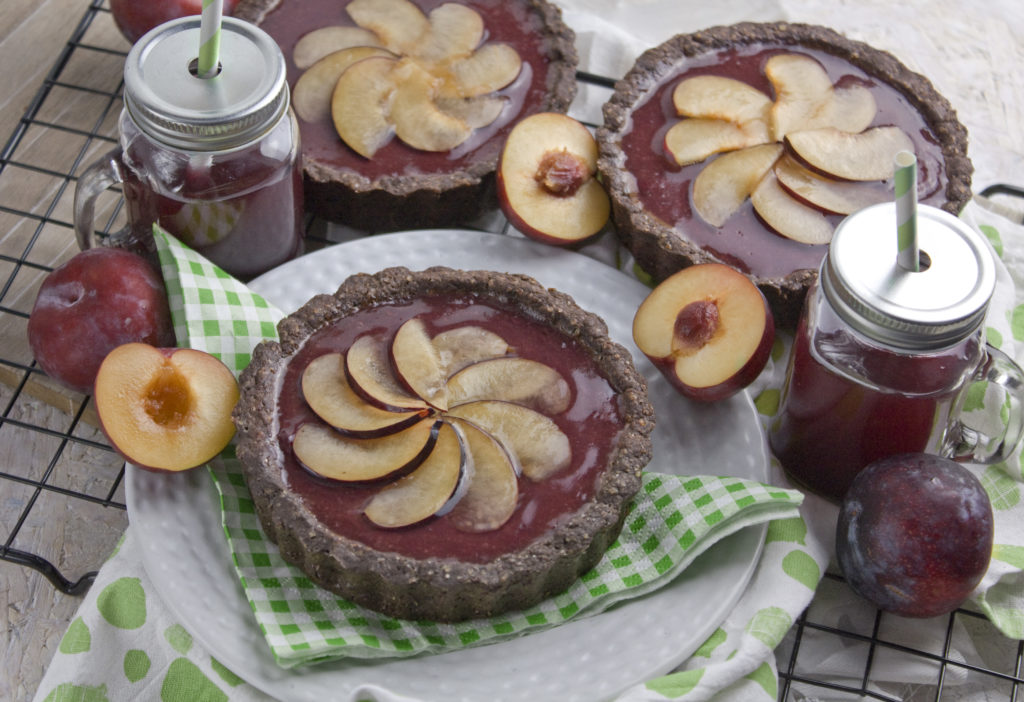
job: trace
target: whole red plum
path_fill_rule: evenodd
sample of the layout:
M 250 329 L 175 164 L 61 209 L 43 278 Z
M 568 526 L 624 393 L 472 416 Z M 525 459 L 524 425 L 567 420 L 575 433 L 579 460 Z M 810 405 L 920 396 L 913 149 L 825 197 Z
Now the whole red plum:
M 174 346 L 175 337 L 163 280 L 145 259 L 129 251 L 113 248 L 95 248 L 82 251 L 54 270 L 44 279 L 29 318 L 27 329 L 29 345 L 38 364 L 47 374 L 70 389 L 85 393 L 91 392 L 98 368 L 109 351 L 122 344 L 135 341 L 163 347 Z
M 924 618 L 948 613 L 962 605 L 987 571 L 992 551 L 994 527 L 990 499 L 978 479 L 966 468 L 949 459 L 927 454 L 911 453 L 891 456 L 875 461 L 859 473 L 842 501 L 836 536 L 837 557 L 842 573 L 855 591 L 885 611 L 909 617 Z
M 116 25 L 129 42 L 133 43 L 151 29 L 166 22 L 185 16 L 198 15 L 202 13 L 202 0 L 110 0 L 110 7 Z M 239 0 L 223 0 L 223 15 L 232 15 Z

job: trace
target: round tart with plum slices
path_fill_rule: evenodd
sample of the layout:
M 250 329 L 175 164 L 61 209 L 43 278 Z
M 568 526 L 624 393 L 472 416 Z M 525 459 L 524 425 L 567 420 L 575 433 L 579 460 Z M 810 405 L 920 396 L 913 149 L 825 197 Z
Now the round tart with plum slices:
M 604 105 L 604 125 L 598 132 L 600 151 L 598 170 L 609 187 L 617 233 L 642 267 L 658 281 L 693 263 L 722 262 L 747 274 L 764 292 L 781 327 L 794 327 L 805 294 L 826 251 L 835 225 L 847 214 L 868 205 L 893 199 L 894 158 L 899 151 L 913 151 L 918 163 L 918 201 L 957 214 L 969 199 L 972 167 L 967 155 L 967 134 L 947 100 L 937 93 L 932 84 L 888 54 L 819 26 L 783 23 L 743 23 L 677 36 L 641 55 Z
M 397 618 L 457 621 L 525 608 L 562 591 L 597 562 L 617 536 L 650 456 L 654 414 L 644 382 L 627 350 L 610 339 L 602 319 L 578 307 L 566 294 L 544 288 L 528 276 L 437 267 L 415 273 L 401 267 L 349 277 L 333 295 L 318 295 L 279 324 L 280 342 L 261 342 L 240 381 L 241 398 L 234 415 L 238 431 L 238 453 L 261 525 L 286 558 L 322 587 L 361 605 Z
M 494 178 L 501 145 L 516 121 L 536 112 L 565 112 L 575 95 L 576 35 L 563 23 L 559 9 L 545 0 L 242 0 L 234 15 L 257 23 L 277 41 L 285 55 L 293 105 L 301 130 L 307 210 L 326 219 L 371 232 L 452 225 L 466 222 L 497 207 Z

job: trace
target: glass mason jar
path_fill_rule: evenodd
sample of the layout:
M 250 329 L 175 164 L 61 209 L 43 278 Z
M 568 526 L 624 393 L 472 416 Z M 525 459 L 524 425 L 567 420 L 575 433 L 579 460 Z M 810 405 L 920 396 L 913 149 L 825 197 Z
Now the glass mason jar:
M 1003 461 L 1017 445 L 1024 433 L 1024 374 L 1010 358 L 984 342 L 983 324 L 995 284 L 995 263 L 981 235 L 953 216 L 938 209 L 920 206 L 917 215 L 921 271 L 902 269 L 896 259 L 896 208 L 883 203 L 852 214 L 838 226 L 815 283 L 810 289 L 796 333 L 778 415 L 769 428 L 769 445 L 789 476 L 801 486 L 834 501 L 840 501 L 857 473 L 877 458 L 904 452 L 925 452 L 984 463 Z M 1008 410 L 994 435 L 967 426 L 960 415 L 966 391 L 974 382 L 987 382 L 1005 390 Z
M 298 125 L 290 109 L 284 57 L 272 38 L 254 25 L 228 17 L 223 18 L 219 70 L 210 79 L 196 76 L 200 17 L 188 17 L 163 24 L 143 36 L 131 49 L 124 68 L 124 104 L 119 123 L 119 146 L 83 173 L 76 187 L 74 217 L 79 247 L 88 248 L 99 242 L 92 223 L 96 197 L 113 184 L 122 184 L 128 225 L 109 237 L 108 244 L 133 249 L 153 258 L 152 226 L 155 222 L 228 272 L 244 279 L 254 277 L 298 255 L 302 250 L 303 197 Z

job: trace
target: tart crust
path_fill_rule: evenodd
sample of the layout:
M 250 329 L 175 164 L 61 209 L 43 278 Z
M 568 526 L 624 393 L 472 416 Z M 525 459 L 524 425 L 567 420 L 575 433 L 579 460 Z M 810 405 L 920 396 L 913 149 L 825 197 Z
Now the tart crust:
M 354 170 L 342 170 L 315 158 L 303 157 L 305 210 L 325 219 L 372 233 L 419 228 L 441 227 L 467 223 L 498 207 L 495 176 L 500 149 L 494 149 L 492 154 L 474 161 L 463 168 L 446 173 L 398 175 L 369 178 Z M 574 32 L 563 22 L 560 9 L 546 0 L 521 0 L 537 18 L 537 29 L 545 38 L 547 91 L 541 104 L 533 108 L 531 112 L 567 112 L 577 90 L 575 75 L 578 60 Z M 266 15 L 287 0 L 242 0 L 233 15 L 259 25 Z M 513 123 L 529 114 L 525 112 L 516 117 Z M 339 139 L 339 148 L 346 148 Z
M 939 140 L 946 169 L 947 184 L 942 209 L 957 215 L 971 197 L 972 165 L 967 155 L 967 133 L 949 102 L 939 94 L 928 79 L 906 67 L 891 54 L 850 39 L 824 26 L 780 22 L 776 23 L 745 23 L 714 27 L 694 33 L 678 35 L 642 54 L 627 74 L 616 85 L 614 93 L 603 107 L 604 124 L 597 132 L 600 154 L 597 168 L 611 193 L 613 217 L 619 238 L 646 272 L 659 282 L 683 267 L 718 260 L 712 253 L 688 240 L 684 234 L 648 211 L 639 198 L 635 182 L 628 170 L 621 140 L 630 128 L 632 111 L 668 77 L 679 73 L 690 58 L 721 49 L 752 44 L 803 47 L 829 53 L 842 59 L 897 89 L 922 116 Z M 816 279 L 816 269 L 800 269 L 779 277 L 750 277 L 764 292 L 780 327 L 795 328 L 808 286 Z
M 594 566 L 618 535 L 631 500 L 640 487 L 641 471 L 650 459 L 654 412 L 647 397 L 646 385 L 627 350 L 610 339 L 602 319 L 579 308 L 567 294 L 545 288 L 528 276 L 435 267 L 419 273 L 398 266 L 373 274 L 358 274 L 347 279 L 333 295 L 317 295 L 278 325 L 280 342 L 262 341 L 240 380 L 241 398 L 233 415 L 238 431 L 238 453 L 257 514 L 268 537 L 278 545 L 283 556 L 321 586 L 363 606 L 397 618 L 454 621 L 491 616 L 505 611 L 525 608 L 566 589 L 580 575 Z M 594 496 L 553 530 L 519 550 L 480 564 L 440 558 L 418 559 L 394 553 L 381 552 L 327 529 L 287 486 L 282 469 L 283 456 L 277 433 L 277 391 L 289 360 L 313 333 L 365 307 L 427 296 L 468 293 L 514 309 L 579 341 L 618 395 L 623 426 Z

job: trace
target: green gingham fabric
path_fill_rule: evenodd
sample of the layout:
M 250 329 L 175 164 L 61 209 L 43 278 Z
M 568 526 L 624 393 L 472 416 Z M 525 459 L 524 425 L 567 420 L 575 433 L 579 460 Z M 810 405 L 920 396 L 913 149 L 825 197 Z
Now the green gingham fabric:
M 669 582 L 710 545 L 739 528 L 797 514 L 800 492 L 775 489 L 747 480 L 701 476 L 686 478 L 648 473 L 622 533 L 597 566 L 574 583 L 569 590 L 534 607 L 486 619 L 450 624 L 399 620 L 359 607 L 316 586 L 297 569 L 286 563 L 261 531 L 241 475 L 224 465 L 214 471 L 222 495 L 225 526 L 243 586 L 267 640 L 280 665 L 287 667 L 343 657 L 358 658 L 399 657 L 489 643 L 556 626 L 569 620 L 601 612 L 617 602 L 645 594 Z
M 565 592 L 532 608 L 484 620 L 450 624 L 396 620 L 359 607 L 316 586 L 296 568 L 285 562 L 261 529 L 239 466 L 230 448 L 210 468 L 221 496 L 223 523 L 237 571 L 256 618 L 280 666 L 289 667 L 338 658 L 398 657 L 489 643 L 552 627 L 574 618 L 595 614 L 625 599 L 639 596 L 665 585 L 713 543 L 744 527 L 797 516 L 803 494 L 736 478 L 647 474 L 621 533 L 600 563 Z M 275 338 L 275 324 L 283 314 L 237 281 L 163 231 L 156 230 L 158 248 L 180 344 L 207 351 L 219 357 L 237 373 L 246 366 L 251 351 L 263 338 Z
M 154 232 L 178 344 L 204 350 L 218 357 L 237 375 L 247 366 L 253 348 L 263 338 L 276 338 L 276 325 L 284 314 L 240 282 L 160 228 L 155 225 Z

